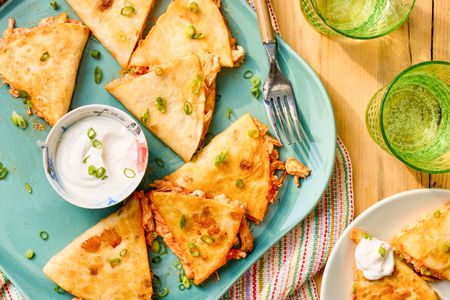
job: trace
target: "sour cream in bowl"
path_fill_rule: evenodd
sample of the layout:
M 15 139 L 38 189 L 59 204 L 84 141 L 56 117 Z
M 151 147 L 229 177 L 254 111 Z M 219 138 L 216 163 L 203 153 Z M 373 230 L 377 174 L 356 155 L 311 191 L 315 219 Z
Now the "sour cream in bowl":
M 88 105 L 75 109 L 67 114 L 57 122 L 50 132 L 44 146 L 43 157 L 45 173 L 51 185 L 59 195 L 69 202 L 79 207 L 95 209 L 111 206 L 124 200 L 136 189 L 144 176 L 148 160 L 148 147 L 143 131 L 136 121 L 123 111 L 107 105 Z

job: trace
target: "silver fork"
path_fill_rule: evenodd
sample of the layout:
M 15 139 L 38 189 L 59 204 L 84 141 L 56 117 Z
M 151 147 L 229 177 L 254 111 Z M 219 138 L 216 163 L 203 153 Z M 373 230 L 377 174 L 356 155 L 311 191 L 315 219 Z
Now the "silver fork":
M 302 141 L 301 128 L 299 117 L 296 106 L 291 82 L 285 77 L 281 71 L 276 57 L 277 47 L 277 43 L 274 36 L 266 0 L 254 0 L 256 10 L 258 17 L 259 24 L 262 40 L 269 59 L 270 69 L 268 76 L 264 83 L 263 89 L 264 103 L 272 126 L 279 141 L 281 141 L 280 131 L 277 124 L 279 124 L 289 144 L 296 143 L 295 133 L 300 143 Z

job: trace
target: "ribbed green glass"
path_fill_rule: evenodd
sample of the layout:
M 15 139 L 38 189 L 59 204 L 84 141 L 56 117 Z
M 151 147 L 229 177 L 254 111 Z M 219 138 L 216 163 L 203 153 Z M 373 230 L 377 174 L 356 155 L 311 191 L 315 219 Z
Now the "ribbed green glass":
M 387 86 L 378 91 L 371 100 L 366 110 L 366 124 L 372 139 L 386 151 L 396 157 L 409 166 L 417 170 L 429 173 L 443 173 L 450 172 L 450 62 L 426 62 L 415 65 L 402 72 Z
M 320 32 L 331 35 L 340 35 L 356 39 L 371 39 L 383 36 L 393 31 L 403 24 L 407 20 L 416 0 L 300 0 L 303 13 L 309 22 Z

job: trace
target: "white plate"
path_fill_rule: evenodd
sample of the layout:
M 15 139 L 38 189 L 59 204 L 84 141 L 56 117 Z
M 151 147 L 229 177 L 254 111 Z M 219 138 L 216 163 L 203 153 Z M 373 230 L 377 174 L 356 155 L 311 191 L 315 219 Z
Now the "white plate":
M 402 228 L 414 222 L 425 214 L 436 209 L 450 200 L 450 190 L 436 189 L 424 189 L 405 192 L 391 196 L 375 204 L 358 216 L 348 227 L 339 239 L 332 251 L 325 268 L 321 288 L 321 300 L 351 299 L 351 290 L 353 282 L 353 276 L 354 254 L 355 248 L 354 244 L 349 238 L 350 231 L 354 228 L 359 228 L 367 232 L 371 235 L 377 238 L 388 241 Z M 450 281 L 443 281 L 431 284 L 442 299 L 450 299 Z

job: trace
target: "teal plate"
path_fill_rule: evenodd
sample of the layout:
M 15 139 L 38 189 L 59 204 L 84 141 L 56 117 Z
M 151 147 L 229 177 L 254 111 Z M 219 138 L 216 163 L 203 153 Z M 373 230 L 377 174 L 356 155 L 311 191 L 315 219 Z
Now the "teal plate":
M 21 101 L 9 96 L 7 84 L 0 87 L 1 102 L 0 111 L 0 161 L 11 171 L 6 179 L 0 182 L 0 266 L 29 299 L 71 299 L 70 294 L 60 295 L 54 292 L 54 285 L 41 271 L 46 262 L 57 252 L 100 219 L 114 211 L 117 207 L 99 210 L 88 210 L 76 207 L 66 202 L 57 195 L 47 181 L 42 164 L 42 151 L 41 146 L 49 131 L 35 131 L 30 126 L 23 131 L 14 126 L 10 120 L 12 109 L 24 114 L 25 108 Z M 292 156 L 298 157 L 313 170 L 311 176 L 303 181 L 300 189 L 296 188 L 290 177 L 280 191 L 280 199 L 273 203 L 263 223 L 258 226 L 252 226 L 255 238 L 254 251 L 245 259 L 231 262 L 219 270 L 220 282 L 214 276 L 200 286 L 183 291 L 178 290 L 178 272 L 172 265 L 176 258 L 172 253 L 162 256 L 161 263 L 151 265 L 153 271 L 162 281 L 161 286 L 169 288 L 169 298 L 216 299 L 225 293 L 272 245 L 286 234 L 314 208 L 327 186 L 334 164 L 336 144 L 336 135 L 333 111 L 328 95 L 317 75 L 293 50 L 280 39 L 279 58 L 281 68 L 292 81 L 304 131 L 305 141 L 298 147 L 285 146 L 281 150 L 282 160 Z M 268 125 L 269 123 L 262 99 L 255 100 L 250 93 L 251 82 L 243 78 L 243 74 L 248 68 L 263 79 L 268 71 L 268 63 L 261 42 L 255 14 L 244 0 L 223 0 L 223 11 L 228 21 L 232 33 L 247 52 L 245 64 L 236 69 L 226 69 L 219 74 L 217 85 L 220 99 L 217 103 L 215 114 L 210 130 L 214 134 L 221 132 L 240 116 L 248 111 Z M 124 110 L 123 106 L 103 89 L 103 85 L 119 76 L 119 65 L 95 39 L 90 38 L 80 68 L 72 104 L 73 108 L 92 103 L 112 105 Z M 9 16 L 15 18 L 19 27 L 35 26 L 40 19 L 66 10 L 73 19 L 78 17 L 63 0 L 58 1 L 60 8 L 57 13 L 49 5 L 50 0 L 9 0 L 0 11 L 0 30 L 6 29 Z M 148 131 L 146 135 L 150 150 L 148 170 L 141 187 L 145 187 L 148 183 L 177 169 L 183 164 L 182 160 Z M 152 20 L 163 12 L 168 4 L 169 0 L 159 0 L 154 8 Z M 93 76 L 94 68 L 98 65 L 104 71 L 104 77 L 101 85 L 95 85 Z M 92 49 L 101 50 L 102 56 L 99 61 L 89 56 Z M 49 239 L 43 242 L 38 235 L 40 229 L 49 232 Z M 25 256 L 26 249 L 34 249 L 36 257 L 28 261 Z M 156 155 L 164 160 L 165 166 L 161 169 L 154 161 Z M 24 185 L 28 181 L 34 190 L 31 195 L 26 193 Z M 225 118 L 228 106 L 232 109 L 231 120 Z

